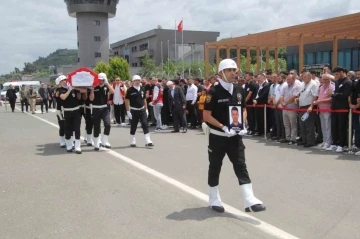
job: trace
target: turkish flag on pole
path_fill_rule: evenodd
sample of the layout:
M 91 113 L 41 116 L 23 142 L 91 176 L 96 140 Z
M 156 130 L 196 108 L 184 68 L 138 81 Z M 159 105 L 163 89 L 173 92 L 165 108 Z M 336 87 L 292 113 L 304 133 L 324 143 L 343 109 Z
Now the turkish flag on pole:
M 183 30 L 183 20 L 180 20 L 182 21 L 178 24 L 177 28 L 178 32 L 182 32 Z

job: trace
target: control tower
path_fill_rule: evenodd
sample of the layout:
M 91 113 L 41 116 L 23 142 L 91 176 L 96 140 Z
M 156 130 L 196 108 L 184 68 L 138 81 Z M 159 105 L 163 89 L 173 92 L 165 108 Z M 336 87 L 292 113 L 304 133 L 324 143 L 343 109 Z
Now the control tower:
M 78 59 L 78 66 L 83 67 L 94 68 L 98 61 L 103 61 L 107 63 L 109 60 L 109 32 L 108 19 L 116 16 L 116 7 L 119 1 L 120 0 L 65 0 L 69 16 L 73 17 L 77 19 Z

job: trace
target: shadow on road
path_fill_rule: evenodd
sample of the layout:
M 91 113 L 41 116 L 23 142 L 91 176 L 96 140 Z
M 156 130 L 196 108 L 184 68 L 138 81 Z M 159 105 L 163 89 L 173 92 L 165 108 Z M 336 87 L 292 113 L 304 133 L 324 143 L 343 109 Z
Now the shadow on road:
M 339 156 L 335 159 L 337 160 L 341 160 L 356 161 L 360 162 L 360 158 L 357 156 L 352 155 L 354 154 L 342 153 L 337 153 L 333 151 L 325 151 L 315 147 L 307 148 L 305 148 L 301 146 L 284 144 L 280 143 L 276 143 L 275 141 L 263 139 L 264 138 L 254 137 L 245 137 L 244 139 L 255 141 L 262 143 L 266 146 L 281 148 L 285 148 L 292 149 L 295 151 L 299 151 L 304 152 L 309 155 L 326 155 Z
M 202 207 L 198 208 L 191 208 L 185 209 L 180 212 L 174 212 L 167 216 L 166 219 L 170 220 L 181 221 L 191 220 L 196 221 L 203 221 L 210 218 L 217 218 L 221 217 L 226 218 L 230 218 L 240 220 L 248 223 L 254 225 L 258 225 L 262 224 L 258 221 L 250 218 L 237 215 L 226 212 L 224 213 L 218 213 L 212 210 L 208 207 Z
M 59 143 L 50 143 L 48 144 L 40 145 L 36 145 L 38 153 L 36 153 L 36 155 L 41 156 L 53 156 L 58 155 L 69 154 L 71 154 L 67 152 L 65 148 L 60 148 Z M 82 146 L 81 149 L 83 153 L 88 152 L 94 152 L 93 147 Z M 75 153 L 74 150 L 73 153 Z

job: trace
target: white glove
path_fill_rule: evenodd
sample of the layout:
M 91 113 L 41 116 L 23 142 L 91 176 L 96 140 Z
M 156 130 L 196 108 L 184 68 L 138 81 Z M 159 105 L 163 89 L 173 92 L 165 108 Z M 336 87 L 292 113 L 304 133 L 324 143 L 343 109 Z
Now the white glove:
M 146 109 L 146 114 L 148 118 L 149 112 L 148 114 L 148 109 Z
M 127 111 L 127 116 L 130 118 L 128 119 L 132 119 L 132 115 L 130 111 Z
M 70 90 L 70 92 L 73 88 L 69 83 L 68 85 L 68 90 Z
M 107 85 L 108 83 L 108 81 L 107 76 L 104 80 L 104 84 Z
M 239 132 L 238 135 L 243 136 L 247 134 L 247 131 L 245 127 L 244 129 Z
M 236 132 L 232 129 L 229 130 L 227 126 L 224 126 L 222 129 L 228 137 L 230 137 L 236 135 Z

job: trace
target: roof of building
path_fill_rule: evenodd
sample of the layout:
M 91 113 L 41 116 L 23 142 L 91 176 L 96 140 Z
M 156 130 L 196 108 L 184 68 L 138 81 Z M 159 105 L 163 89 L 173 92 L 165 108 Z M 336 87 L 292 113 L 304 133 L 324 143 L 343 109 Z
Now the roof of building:
M 356 13 L 352 14 L 328 19 L 298 25 L 272 30 L 238 37 L 225 39 L 216 42 L 206 43 L 209 48 L 233 46 L 248 48 L 267 47 L 272 48 L 288 46 L 294 46 L 299 45 L 301 41 L 305 44 L 315 43 L 334 40 L 334 38 L 339 39 L 360 39 L 360 33 L 359 29 L 360 25 L 360 13 Z

